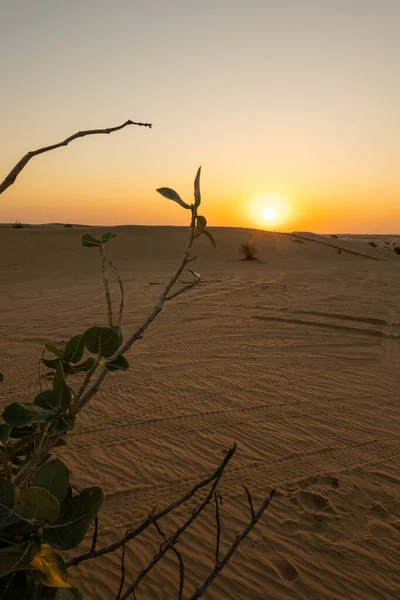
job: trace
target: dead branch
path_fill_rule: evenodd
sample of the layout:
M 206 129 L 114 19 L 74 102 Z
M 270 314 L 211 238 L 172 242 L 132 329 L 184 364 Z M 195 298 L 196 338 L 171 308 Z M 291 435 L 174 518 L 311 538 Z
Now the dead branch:
M 97 543 L 98 533 L 98 529 L 99 521 L 97 515 L 94 519 L 94 530 L 91 547 L 90 551 L 95 551 Z
M 184 578 L 184 564 L 183 559 L 181 554 L 170 541 L 162 530 L 157 522 L 155 522 L 154 525 L 158 532 L 164 540 L 166 544 L 170 546 L 171 550 L 174 552 L 178 559 L 179 563 L 180 574 L 180 578 L 178 592 L 178 600 L 183 600 Z
M 252 498 L 250 492 L 247 487 L 243 485 L 243 487 L 246 493 L 248 502 L 250 509 L 251 517 L 254 518 L 255 513 Z
M 221 526 L 219 512 L 219 506 L 222 505 L 222 495 L 218 492 L 216 490 L 214 498 L 215 502 L 216 520 L 216 547 L 215 562 L 218 563 L 219 559 L 220 546 L 221 530 Z
M 215 481 L 220 479 L 228 463 L 236 451 L 237 447 L 235 443 L 230 450 L 226 454 L 223 460 L 212 475 L 199 482 L 189 491 L 183 496 L 165 508 L 158 512 L 150 515 L 136 528 L 129 531 L 126 535 L 116 542 L 94 551 L 89 551 L 79 556 L 72 558 L 66 562 L 66 567 L 75 566 L 82 562 L 117 550 L 129 541 L 133 539 L 150 525 L 169 513 L 191 498 L 201 489 L 210 483 L 214 481 L 213 489 L 215 489 Z
M 48 152 L 61 147 L 66 146 L 71 142 L 76 139 L 90 135 L 101 134 L 109 134 L 122 129 L 129 125 L 134 125 L 152 128 L 152 124 L 147 123 L 135 122 L 128 120 L 121 125 L 111 128 L 90 130 L 80 131 L 72 135 L 59 143 L 28 152 L 13 168 L 0 185 L 0 194 L 13 184 L 18 176 L 24 168 L 33 157 L 43 153 Z
M 121 598 L 121 600 L 126 600 L 138 586 L 142 580 L 154 567 L 165 554 L 178 540 L 181 534 L 190 526 L 212 499 L 214 497 L 215 491 L 222 476 L 224 468 L 223 470 L 222 468 L 215 478 L 212 486 L 209 492 L 201 504 L 194 510 L 192 514 L 182 526 L 177 529 L 173 535 L 169 537 L 169 545 L 163 545 L 158 552 L 148 564 L 139 574 L 133 582 L 127 589 Z
M 209 586 L 227 564 L 240 544 L 247 536 L 251 531 L 259 520 L 270 503 L 275 492 L 274 488 L 263 502 L 258 510 L 251 519 L 246 527 L 236 538 L 222 559 L 218 562 L 217 562 L 212 570 L 196 591 L 188 600 L 196 600 L 203 596 L 203 595 Z
M 121 561 L 121 579 L 120 584 L 116 598 L 116 600 L 120 600 L 121 594 L 122 593 L 125 580 L 126 573 L 125 566 L 125 558 L 126 544 L 124 544 L 122 548 Z M 128 530 L 125 535 L 127 535 L 130 531 L 131 530 Z

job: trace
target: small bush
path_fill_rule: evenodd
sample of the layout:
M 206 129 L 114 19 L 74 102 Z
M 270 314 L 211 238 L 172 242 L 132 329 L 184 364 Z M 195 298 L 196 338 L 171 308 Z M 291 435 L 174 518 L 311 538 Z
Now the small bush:
M 393 249 L 396 254 L 400 255 L 400 245 L 399 247 L 398 245 L 393 248 Z
M 12 224 L 12 228 L 19 229 L 24 227 L 24 226 L 20 221 L 16 221 Z
M 69 224 L 65 224 L 64 227 L 67 228 L 72 228 L 73 226 L 74 225 L 67 223 Z
M 329 237 L 333 238 L 338 239 L 338 236 L 334 234 L 330 234 L 332 235 Z
M 376 247 L 375 248 L 377 247 L 377 243 L 373 241 L 371 241 L 367 243 L 372 247 Z
M 341 254 L 342 253 L 341 249 L 338 249 L 337 252 L 337 254 Z
M 258 251 L 255 243 L 253 242 L 244 242 L 239 246 L 238 250 L 244 257 L 245 260 L 256 260 Z

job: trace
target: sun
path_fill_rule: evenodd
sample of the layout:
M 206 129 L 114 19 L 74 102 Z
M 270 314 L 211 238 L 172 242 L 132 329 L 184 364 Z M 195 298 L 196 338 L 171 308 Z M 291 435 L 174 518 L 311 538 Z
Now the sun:
M 275 207 L 271 206 L 265 206 L 262 213 L 264 220 L 271 222 L 275 221 L 277 217 L 277 211 Z

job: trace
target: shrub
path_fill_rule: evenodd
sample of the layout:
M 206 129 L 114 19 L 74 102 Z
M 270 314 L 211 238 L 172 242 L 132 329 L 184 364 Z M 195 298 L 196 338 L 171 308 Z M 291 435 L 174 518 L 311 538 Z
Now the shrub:
M 377 247 L 377 243 L 373 241 L 369 241 L 368 243 L 371 247 L 375 247 L 375 248 Z
M 20 222 L 22 221 L 16 221 L 12 224 L 12 228 L 17 229 L 23 228 L 25 226 Z
M 341 254 L 342 252 L 343 251 L 339 248 L 337 251 L 337 254 Z
M 333 238 L 338 239 L 338 236 L 335 234 L 331 234 L 330 237 Z
M 394 247 L 393 250 L 396 254 L 400 255 L 400 246 L 398 245 Z
M 244 260 L 256 260 L 257 258 L 258 250 L 255 243 L 254 242 L 246 241 L 248 242 L 244 242 L 239 246 L 238 251 L 244 256 Z
M 69 224 L 65 224 L 64 227 L 67 228 L 73 228 L 73 225 L 68 223 Z
M 67 569 L 82 562 L 121 549 L 121 578 L 117 599 L 124 600 L 135 595 L 135 590 L 143 578 L 170 549 L 178 556 L 180 565 L 179 598 L 183 598 L 184 574 L 183 558 L 174 545 L 210 502 L 215 502 L 216 542 L 215 561 L 207 577 L 194 593 L 193 598 L 201 597 L 266 510 L 276 490 L 271 491 L 256 511 L 250 492 L 245 488 L 250 511 L 249 523 L 235 539 L 224 555 L 220 553 L 221 522 L 218 508 L 222 498 L 216 488 L 225 469 L 236 450 L 236 445 L 226 452 L 225 458 L 213 473 L 167 507 L 157 512 L 153 509 L 142 523 L 128 530 L 124 536 L 110 545 L 98 548 L 98 514 L 103 502 L 103 492 L 99 485 L 79 490 L 73 483 L 75 478 L 63 462 L 52 455 L 54 448 L 67 444 L 69 432 L 74 428 L 77 416 L 94 397 L 109 374 L 130 368 L 125 354 L 143 334 L 161 311 L 165 303 L 190 290 L 202 282 L 199 274 L 187 268 L 194 259 L 191 254 L 194 241 L 204 234 L 215 247 L 214 237 L 206 228 L 206 218 L 198 214 L 200 202 L 200 167 L 194 182 L 194 204 L 188 204 L 171 188 L 158 188 L 158 193 L 189 211 L 190 221 L 187 243 L 176 269 L 164 287 L 154 307 L 136 330 L 126 334 L 121 326 L 124 304 L 124 288 L 117 270 L 106 254 L 106 244 L 117 235 L 108 231 L 98 239 L 88 232 L 82 236 L 82 246 L 99 250 L 102 279 L 107 310 L 107 325 L 91 327 L 73 336 L 63 345 L 47 342 L 39 362 L 48 369 L 40 378 L 40 390 L 31 402 L 13 402 L 5 408 L 0 426 L 0 597 L 4 600 L 77 600 L 82 598 L 80 591 L 68 584 Z M 125 582 L 125 546 L 152 525 L 161 536 L 161 545 L 157 553 L 130 585 Z M 200 490 L 209 485 L 210 489 L 205 497 L 199 501 L 187 520 L 167 538 L 160 526 L 160 519 L 188 501 Z M 90 551 L 65 561 L 61 553 L 78 547 L 94 521 L 94 531 Z M 118 314 L 113 311 L 109 286 L 108 266 L 116 272 L 121 296 Z M 191 282 L 182 282 L 181 275 L 186 268 L 193 277 Z M 42 391 L 41 381 L 47 382 L 48 388 Z M 0 193 L 10 186 L 2 183 Z M 0 382 L 5 379 L 0 372 Z

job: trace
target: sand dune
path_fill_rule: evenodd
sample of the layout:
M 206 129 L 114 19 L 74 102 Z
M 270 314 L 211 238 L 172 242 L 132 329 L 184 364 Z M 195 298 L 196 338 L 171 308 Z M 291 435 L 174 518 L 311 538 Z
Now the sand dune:
M 59 451 L 80 486 L 102 484 L 107 497 L 100 517 L 100 543 L 109 543 L 153 509 L 167 504 L 212 470 L 222 460 L 224 450 L 237 441 L 238 450 L 222 481 L 223 548 L 231 541 L 249 518 L 243 484 L 250 487 L 257 505 L 273 486 L 279 490 L 262 520 L 206 595 L 209 600 L 377 600 L 398 598 L 400 586 L 400 346 L 400 258 L 381 244 L 374 249 L 365 238 L 333 238 L 301 233 L 291 235 L 215 227 L 216 251 L 204 240 L 199 240 L 196 267 L 206 283 L 171 302 L 129 356 L 130 370 L 122 375 L 110 375 L 89 409 L 82 414 L 66 448 Z M 36 392 L 37 363 L 44 341 L 61 341 L 105 319 L 97 252 L 80 246 L 81 229 L 56 226 L 0 230 L 1 325 L 0 354 L 4 377 L 2 401 L 30 400 Z M 118 237 L 109 244 L 110 253 L 126 285 L 125 331 L 133 329 L 148 312 L 181 254 L 187 232 L 182 227 L 116 227 Z M 200 582 L 210 568 L 214 551 L 213 507 L 178 546 L 185 557 L 187 590 Z M 119 555 L 112 555 L 70 571 L 88 599 L 115 599 L 119 572 Z M 173 553 L 143 583 L 137 599 L 167 599 L 177 597 L 178 566 Z M 138 570 L 159 548 L 157 533 L 150 531 L 127 552 L 128 577 Z M 258 243 L 260 261 L 241 261 L 236 247 L 250 236 Z M 184 518 L 183 510 L 164 522 L 165 531 L 172 531 Z

